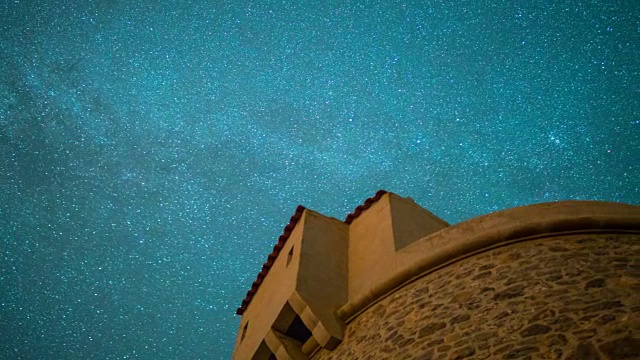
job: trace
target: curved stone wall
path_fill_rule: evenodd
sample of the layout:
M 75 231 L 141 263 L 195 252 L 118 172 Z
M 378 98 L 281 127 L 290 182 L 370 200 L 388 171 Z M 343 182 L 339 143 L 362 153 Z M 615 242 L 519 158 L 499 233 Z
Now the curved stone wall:
M 494 249 L 460 260 L 404 286 L 358 315 L 348 326 L 342 343 L 332 351 L 322 349 L 313 356 L 313 360 L 344 359 L 526 359 L 631 359 L 640 354 L 640 234 L 585 234 L 560 236 L 517 243 Z

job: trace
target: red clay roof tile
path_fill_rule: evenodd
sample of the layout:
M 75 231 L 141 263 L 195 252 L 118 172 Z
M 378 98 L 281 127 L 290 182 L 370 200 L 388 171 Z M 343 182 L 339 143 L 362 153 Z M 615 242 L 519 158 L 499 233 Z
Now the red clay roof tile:
M 378 190 L 374 196 L 369 198 L 365 200 L 363 204 L 356 207 L 356 208 L 352 213 L 348 214 L 344 222 L 348 224 L 351 224 L 353 220 L 360 216 L 363 211 L 369 208 L 376 202 L 385 194 L 389 192 L 382 190 Z
M 278 238 L 278 242 L 274 247 L 272 253 L 268 255 L 267 261 L 263 264 L 261 272 L 258 274 L 257 278 L 253 283 L 251 289 L 247 292 L 246 296 L 241 305 L 236 311 L 236 315 L 242 315 L 248 306 L 256 292 L 272 266 L 280 251 L 288 239 L 295 226 L 300 219 L 305 209 L 304 207 L 300 205 L 296 209 L 294 215 L 290 218 L 290 222 L 285 227 L 282 235 Z

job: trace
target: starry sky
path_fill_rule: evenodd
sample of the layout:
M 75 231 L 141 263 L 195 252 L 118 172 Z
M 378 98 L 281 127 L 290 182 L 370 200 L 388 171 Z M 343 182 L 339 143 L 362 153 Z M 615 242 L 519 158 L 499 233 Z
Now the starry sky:
M 594 199 L 640 204 L 640 3 L 630 0 L 466 1 L 234 1 L 101 1 L 4 0 L 0 5 L 0 289 L 0 359 L 229 359 L 240 319 L 234 313 L 298 203 L 340 220 L 379 188 L 414 198 L 419 204 L 452 223 L 513 206 L 564 199 Z

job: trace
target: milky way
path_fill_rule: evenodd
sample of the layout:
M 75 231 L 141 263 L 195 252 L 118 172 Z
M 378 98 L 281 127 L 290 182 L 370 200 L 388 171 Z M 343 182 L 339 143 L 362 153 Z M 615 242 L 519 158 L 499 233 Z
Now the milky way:
M 419 204 L 452 223 L 504 208 L 562 199 L 588 199 L 640 203 L 640 55 L 639 6 L 632 1 L 531 1 L 527 2 L 429 1 L 76 1 L 13 1 L 0 4 L 0 235 L 2 258 L 0 265 L 0 359 L 229 358 L 239 321 L 234 312 L 298 204 L 341 219 L 378 188 L 414 198 Z

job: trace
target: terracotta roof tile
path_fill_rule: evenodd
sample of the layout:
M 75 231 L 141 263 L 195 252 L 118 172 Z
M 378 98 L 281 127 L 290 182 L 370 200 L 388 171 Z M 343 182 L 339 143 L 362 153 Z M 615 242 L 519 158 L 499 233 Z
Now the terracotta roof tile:
M 304 207 L 300 205 L 296 209 L 294 215 L 290 218 L 290 222 L 285 227 L 282 235 L 278 238 L 278 242 L 274 246 L 273 251 L 269 255 L 266 262 L 263 264 L 261 272 L 258 274 L 257 278 L 253 283 L 251 288 L 247 293 L 240 307 L 236 311 L 236 315 L 242 315 L 246 309 L 274 263 L 281 250 L 291 234 L 291 233 L 300 219 L 305 209 Z
M 369 208 L 376 202 L 385 194 L 389 192 L 382 190 L 378 190 L 374 196 L 369 198 L 365 200 L 363 204 L 356 207 L 356 208 L 352 213 L 348 214 L 344 222 L 348 224 L 351 224 L 353 220 L 360 216 L 363 211 Z

